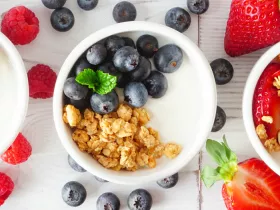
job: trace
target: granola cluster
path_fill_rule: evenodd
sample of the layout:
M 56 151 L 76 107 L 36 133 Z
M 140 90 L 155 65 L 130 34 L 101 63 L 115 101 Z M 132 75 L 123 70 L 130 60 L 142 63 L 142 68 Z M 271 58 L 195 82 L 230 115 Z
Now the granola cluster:
M 134 171 L 140 168 L 145 167 L 153 168 L 156 167 L 156 159 L 160 158 L 164 155 L 171 159 L 175 158 L 180 152 L 181 148 L 179 145 L 171 143 L 163 144 L 160 140 L 160 136 L 158 132 L 152 128 L 145 126 L 150 120 L 150 117 L 147 111 L 143 108 L 132 108 L 125 104 L 121 104 L 116 112 L 104 115 L 97 114 L 87 108 L 82 115 L 79 110 L 72 105 L 66 105 L 64 108 L 63 119 L 74 131 L 72 134 L 72 138 L 78 146 L 81 151 L 86 152 L 93 156 L 100 164 L 106 168 L 112 169 L 117 171 L 122 170 Z

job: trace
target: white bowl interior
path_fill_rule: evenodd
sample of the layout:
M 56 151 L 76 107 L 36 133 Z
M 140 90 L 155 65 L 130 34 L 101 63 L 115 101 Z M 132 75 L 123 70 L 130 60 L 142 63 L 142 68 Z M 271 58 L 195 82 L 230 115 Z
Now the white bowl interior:
M 12 143 L 20 130 L 20 129 L 25 117 L 27 109 L 29 96 L 28 95 L 28 85 L 26 71 L 24 65 L 20 56 L 13 44 L 2 34 L 0 32 L 0 70 L 1 74 L 0 79 L 0 93 L 1 97 L 0 110 L 0 134 L 1 138 L 0 145 L 0 154 L 4 152 Z
M 211 70 L 207 61 L 199 49 L 187 38 L 183 35 L 161 25 L 143 22 L 135 22 L 122 24 L 118 26 L 112 26 L 90 36 L 74 49 L 65 62 L 59 74 L 55 90 L 54 99 L 54 118 L 59 135 L 66 149 L 73 158 L 87 170 L 92 173 L 109 181 L 124 184 L 133 184 L 156 180 L 170 175 L 177 172 L 191 160 L 200 149 L 204 143 L 212 127 L 216 108 L 216 93 L 215 84 Z M 172 142 L 180 144 L 183 149 L 180 155 L 176 158 L 172 160 L 165 158 L 158 159 L 156 168 L 152 169 L 143 169 L 132 172 L 128 172 L 122 171 L 118 172 L 110 170 L 104 168 L 88 154 L 80 152 L 78 148 L 71 138 L 71 130 L 62 122 L 63 90 L 63 84 L 71 68 L 81 53 L 93 44 L 105 37 L 116 34 L 133 38 L 136 41 L 139 36 L 143 34 L 151 34 L 158 38 L 160 47 L 171 42 L 177 45 L 184 51 L 184 60 L 182 65 L 179 70 L 171 74 L 165 74 L 168 80 L 168 90 L 165 96 L 159 99 L 154 99 L 150 98 L 145 106 L 151 115 L 151 122 L 148 124 L 160 132 L 162 142 Z M 122 92 L 119 88 L 118 92 L 122 102 Z
M 251 141 L 252 145 L 258 154 L 270 168 L 274 171 L 280 176 L 280 152 L 271 153 L 267 152 L 267 151 L 259 139 L 256 133 L 254 124 L 253 119 L 252 104 L 253 106 L 253 97 L 256 85 L 262 73 L 267 66 L 276 56 L 280 54 L 280 42 L 275 45 L 263 54 L 254 66 L 247 80 L 245 87 L 243 98 L 243 119 L 246 131 L 250 141 Z

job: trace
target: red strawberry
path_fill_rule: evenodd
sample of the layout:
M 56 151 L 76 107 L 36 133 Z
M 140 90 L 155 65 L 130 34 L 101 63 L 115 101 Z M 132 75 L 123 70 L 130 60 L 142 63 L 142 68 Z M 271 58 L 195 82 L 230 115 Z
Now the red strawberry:
M 11 178 L 5 174 L 1 172 L 0 173 L 0 207 L 3 203 L 4 205 L 5 200 L 9 197 L 12 192 L 14 188 L 14 184 Z
M 278 0 L 233 0 L 231 6 L 231 10 L 230 12 L 225 35 L 224 44 L 225 50 L 228 55 L 233 56 L 238 56 L 252 52 L 272 45 L 280 41 L 280 19 L 279 4 Z
M 202 170 L 202 178 L 207 188 L 213 185 L 216 180 L 224 180 L 225 182 L 222 188 L 222 195 L 226 206 L 228 210 L 276 210 L 280 209 L 280 176 L 275 173 L 261 160 L 253 158 L 237 164 L 237 157 L 235 153 L 230 150 L 224 137 L 224 142 L 220 143 L 212 140 L 207 140 L 206 147 L 208 152 L 219 165 L 216 169 L 207 166 Z
M 273 86 L 273 82 L 275 77 L 280 76 L 280 63 L 270 63 L 266 68 L 260 77 L 255 89 L 253 101 L 253 114 L 255 126 L 256 126 L 262 123 L 265 125 L 267 132 L 269 138 L 276 137 L 280 126 L 280 98 L 278 95 L 276 87 Z M 272 116 L 273 120 L 273 124 L 266 123 L 261 120 L 262 116 Z

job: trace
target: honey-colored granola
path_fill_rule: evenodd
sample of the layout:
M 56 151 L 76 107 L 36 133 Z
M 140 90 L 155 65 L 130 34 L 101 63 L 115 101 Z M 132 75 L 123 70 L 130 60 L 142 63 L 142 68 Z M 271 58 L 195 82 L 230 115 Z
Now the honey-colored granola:
M 256 132 L 257 134 L 261 141 L 262 140 L 266 140 L 268 137 L 264 124 L 259 124 L 256 128 Z
M 261 119 L 263 120 L 261 121 L 271 124 L 273 123 L 273 118 L 270 116 L 263 116 Z
M 161 158 L 164 154 L 169 158 L 173 159 L 180 153 L 181 149 L 179 145 L 171 143 L 164 145 L 160 140 L 160 136 L 158 132 L 152 128 L 144 126 L 149 122 L 150 117 L 145 108 L 132 108 L 125 104 L 120 104 L 118 110 L 109 114 L 103 115 L 98 114 L 87 108 L 82 115 L 78 109 L 71 105 L 66 105 L 64 108 L 63 120 L 73 128 L 72 138 L 76 143 L 81 151 L 88 153 L 103 166 L 110 169 L 118 171 L 121 170 L 136 171 L 137 169 L 145 167 L 152 168 L 157 167 L 156 159 Z
M 278 142 L 275 138 L 270 139 L 266 140 L 264 144 L 268 151 L 271 152 L 276 152 L 280 151 L 280 146 Z
M 280 89 L 280 76 L 274 78 L 273 86 L 277 88 L 278 89 Z

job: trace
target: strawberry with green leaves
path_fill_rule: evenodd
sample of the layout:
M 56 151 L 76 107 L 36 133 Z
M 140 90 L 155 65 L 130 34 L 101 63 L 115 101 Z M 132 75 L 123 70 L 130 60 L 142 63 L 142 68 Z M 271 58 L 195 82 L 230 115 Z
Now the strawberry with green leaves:
M 225 35 L 224 44 L 225 50 L 227 54 L 234 57 L 242 55 L 267 47 L 272 45 L 280 41 L 280 21 L 279 0 L 233 0 L 231 4 L 231 8 L 228 21 Z
M 239 163 L 236 155 L 229 147 L 224 136 L 222 143 L 212 140 L 207 140 L 206 145 L 206 149 L 213 159 L 218 165 L 216 169 L 207 166 L 203 169 L 201 177 L 206 187 L 211 187 L 216 181 L 225 180 L 222 189 L 222 195 L 226 206 L 228 210 L 276 210 L 280 209 L 280 177 L 275 173 L 261 160 L 253 158 L 247 160 Z

